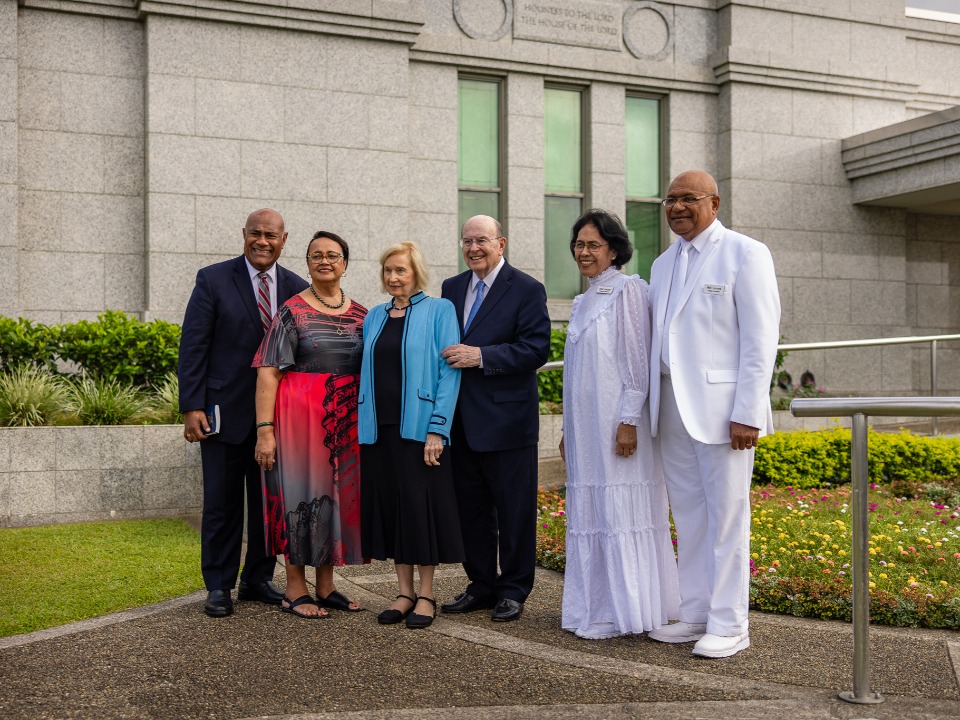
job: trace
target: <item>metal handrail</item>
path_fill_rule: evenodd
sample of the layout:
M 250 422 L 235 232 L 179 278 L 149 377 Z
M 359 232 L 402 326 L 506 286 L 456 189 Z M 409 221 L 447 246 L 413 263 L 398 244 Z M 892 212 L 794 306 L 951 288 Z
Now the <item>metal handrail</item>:
M 941 341 L 953 341 L 960 340 L 960 334 L 950 334 L 946 335 L 918 336 L 905 336 L 890 338 L 875 338 L 858 340 L 817 342 L 811 343 L 787 344 L 779 345 L 777 350 L 786 352 L 810 350 L 909 344 L 930 343 L 930 397 L 937 397 L 937 343 Z M 939 434 L 937 416 L 931 416 L 931 434 L 935 435 Z
M 819 349 L 824 349 L 907 344 L 956 340 L 960 340 L 960 334 L 949 334 L 945 335 L 919 336 L 906 336 L 890 338 L 875 338 L 855 340 L 784 344 L 778 345 L 778 350 L 786 352 Z
M 872 397 L 868 398 L 837 398 L 793 399 L 790 409 L 794 417 L 827 417 L 848 416 L 852 418 L 851 452 L 852 514 L 852 552 L 854 657 L 853 662 L 853 691 L 844 691 L 838 695 L 841 699 L 851 703 L 872 704 L 883 702 L 882 694 L 870 690 L 869 673 L 869 540 L 867 416 L 901 416 L 960 415 L 960 397 L 929 398 L 925 397 Z
M 937 396 L 937 342 L 960 341 L 960 334 L 947 334 L 945 335 L 915 336 L 905 336 L 889 338 L 874 338 L 855 340 L 784 344 L 778 345 L 778 351 L 788 352 L 824 349 L 850 348 L 876 346 L 909 344 L 930 343 L 931 347 L 930 365 L 931 371 L 931 397 Z M 563 369 L 563 360 L 549 362 L 539 368 L 539 372 Z M 931 429 L 933 436 L 938 434 L 937 416 L 931 416 Z

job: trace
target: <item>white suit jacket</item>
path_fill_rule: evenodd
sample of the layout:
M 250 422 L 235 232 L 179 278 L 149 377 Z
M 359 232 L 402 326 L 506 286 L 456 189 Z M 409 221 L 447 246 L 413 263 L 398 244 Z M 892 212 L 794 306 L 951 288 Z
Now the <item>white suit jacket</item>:
M 667 304 L 680 237 L 654 263 L 651 270 L 652 326 L 650 409 L 652 435 L 657 436 L 660 395 L 662 342 L 669 342 L 670 376 L 682 421 L 691 437 L 706 444 L 730 443 L 729 423 L 733 421 L 760 429 L 761 436 L 773 432 L 769 391 L 779 337 L 780 301 L 771 253 L 763 243 L 725 228 L 718 220 L 714 222 L 698 263 L 690 270 L 669 329 L 669 338 L 664 337 Z

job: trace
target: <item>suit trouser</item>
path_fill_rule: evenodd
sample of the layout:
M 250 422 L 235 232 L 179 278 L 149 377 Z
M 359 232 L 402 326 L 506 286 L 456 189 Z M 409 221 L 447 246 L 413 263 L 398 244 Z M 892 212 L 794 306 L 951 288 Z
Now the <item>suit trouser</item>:
M 536 536 L 537 445 L 495 452 L 478 452 L 470 449 L 460 423 L 455 420 L 451 448 L 455 486 L 466 560 L 463 565 L 470 580 L 466 593 L 483 600 L 507 598 L 523 603 L 532 590 L 535 570 Z M 500 572 L 498 576 L 498 549 Z
M 249 584 L 272 580 L 277 558 L 266 555 L 260 467 L 254 460 L 256 433 L 252 429 L 247 438 L 238 445 L 223 443 L 215 436 L 200 442 L 203 478 L 203 507 L 201 533 L 201 566 L 206 590 L 231 590 L 236 583 L 239 570 L 243 531 L 245 495 L 248 515 L 248 543 L 241 580 Z
M 680 599 L 679 621 L 706 624 L 708 633 L 730 636 L 747 632 L 749 603 L 750 510 L 749 491 L 755 450 L 733 450 L 729 444 L 705 444 L 690 437 L 682 422 L 670 380 L 662 377 L 659 423 L 660 448 L 670 505 L 677 533 Z

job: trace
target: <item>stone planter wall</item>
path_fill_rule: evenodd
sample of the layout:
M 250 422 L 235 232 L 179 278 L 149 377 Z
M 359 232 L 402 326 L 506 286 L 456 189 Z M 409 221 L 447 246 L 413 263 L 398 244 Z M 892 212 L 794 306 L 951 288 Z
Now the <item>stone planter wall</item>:
M 122 518 L 137 518 L 178 515 L 200 512 L 202 503 L 202 490 L 199 446 L 185 442 L 181 425 L 148 426 L 0 428 L 0 527 L 9 527 Z
M 0 528 L 121 518 L 172 516 L 201 512 L 202 488 L 199 445 L 184 442 L 181 425 L 152 426 L 0 428 Z M 541 487 L 555 487 L 565 483 L 565 469 L 559 457 L 558 445 L 561 436 L 562 415 L 545 415 L 540 417 L 539 478 Z M 777 431 L 849 427 L 849 418 L 795 418 L 787 411 L 773 413 Z M 889 418 L 893 425 L 912 418 Z

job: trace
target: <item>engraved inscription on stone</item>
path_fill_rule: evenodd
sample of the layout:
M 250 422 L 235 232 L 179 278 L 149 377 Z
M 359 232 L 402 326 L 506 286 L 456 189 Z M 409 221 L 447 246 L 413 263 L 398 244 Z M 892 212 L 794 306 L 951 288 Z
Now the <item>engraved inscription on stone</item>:
M 524 39 L 618 51 L 621 49 L 622 22 L 621 4 L 612 2 L 593 2 L 589 0 L 514 0 L 514 38 Z

